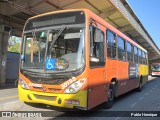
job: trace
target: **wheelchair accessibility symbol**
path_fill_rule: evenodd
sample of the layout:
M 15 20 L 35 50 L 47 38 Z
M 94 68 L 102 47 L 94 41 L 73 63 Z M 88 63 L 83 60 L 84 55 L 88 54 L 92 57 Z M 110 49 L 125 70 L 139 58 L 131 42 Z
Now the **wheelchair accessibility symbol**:
M 52 58 L 50 59 L 46 59 L 46 70 L 55 70 L 56 69 L 55 64 L 56 60 Z

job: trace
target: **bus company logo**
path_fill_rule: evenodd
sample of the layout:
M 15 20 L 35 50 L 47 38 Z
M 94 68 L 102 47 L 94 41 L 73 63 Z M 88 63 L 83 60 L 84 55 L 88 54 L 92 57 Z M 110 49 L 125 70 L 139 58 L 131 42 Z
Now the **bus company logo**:
M 11 112 L 2 112 L 2 117 L 12 117 Z
M 47 89 L 46 86 L 43 86 L 42 89 L 44 91 L 48 90 Z

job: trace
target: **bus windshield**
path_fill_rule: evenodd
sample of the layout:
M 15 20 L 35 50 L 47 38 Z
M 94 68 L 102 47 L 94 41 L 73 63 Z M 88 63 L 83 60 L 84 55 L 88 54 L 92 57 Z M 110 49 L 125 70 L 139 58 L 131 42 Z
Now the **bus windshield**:
M 54 73 L 53 72 L 57 73 L 73 71 L 77 70 L 84 66 L 84 43 L 85 19 L 85 15 L 83 11 L 74 11 L 72 12 L 65 12 L 52 14 L 48 14 L 36 17 L 28 20 L 25 25 L 23 39 L 21 55 L 21 70 L 25 70 L 33 72 Z
M 160 71 L 160 63 L 155 63 L 151 65 L 152 72 L 153 71 Z
M 76 70 L 80 68 L 84 65 L 84 28 L 79 27 L 64 27 L 60 27 L 55 29 L 39 30 L 33 30 L 24 34 L 22 49 L 21 62 L 21 68 L 25 70 L 36 72 L 41 72 L 45 71 L 49 73 L 56 72 L 61 72 L 72 71 Z

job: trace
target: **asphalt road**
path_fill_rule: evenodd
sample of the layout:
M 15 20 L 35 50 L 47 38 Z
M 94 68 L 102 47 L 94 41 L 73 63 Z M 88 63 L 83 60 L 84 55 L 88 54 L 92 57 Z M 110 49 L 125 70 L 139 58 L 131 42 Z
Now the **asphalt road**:
M 45 119 L 54 120 L 69 120 L 67 119 L 73 120 L 77 119 L 78 120 L 84 119 L 88 120 L 100 120 L 98 119 L 105 120 L 153 120 L 160 120 L 160 118 L 154 117 L 124 117 L 128 110 L 130 115 L 132 112 L 130 111 L 133 111 L 133 113 L 137 113 L 135 112 L 136 110 L 138 114 L 140 110 L 141 111 L 144 113 L 148 111 L 155 111 L 160 112 L 160 78 L 149 77 L 149 81 L 148 82 L 143 88 L 141 92 L 137 92 L 134 90 L 126 94 L 121 96 L 116 99 L 114 105 L 111 109 L 107 109 L 103 108 L 103 105 L 101 105 L 93 109 L 93 111 L 85 112 L 73 112 L 75 111 L 69 112 L 64 112 L 55 110 L 55 108 L 48 106 L 40 104 L 36 104 L 26 105 L 24 106 L 20 109 L 18 109 L 19 112 L 24 111 L 44 111 L 44 113 L 42 112 L 43 115 L 49 115 L 48 117 L 42 118 L 34 118 L 35 119 L 41 120 Z M 22 118 L 10 118 L 14 120 L 20 119 Z M 29 119 L 33 119 L 33 118 L 29 118 Z M 157 113 L 155 112 L 154 112 L 155 114 Z M 109 116 L 111 117 L 106 117 Z

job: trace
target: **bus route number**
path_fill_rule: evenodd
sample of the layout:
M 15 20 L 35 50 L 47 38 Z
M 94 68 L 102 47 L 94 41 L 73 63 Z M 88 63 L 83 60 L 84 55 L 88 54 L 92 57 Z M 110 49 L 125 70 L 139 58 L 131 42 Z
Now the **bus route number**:
M 65 82 L 61 85 L 62 89 L 64 89 L 71 84 L 77 80 L 75 79 L 77 78 L 73 77 L 72 78 Z

